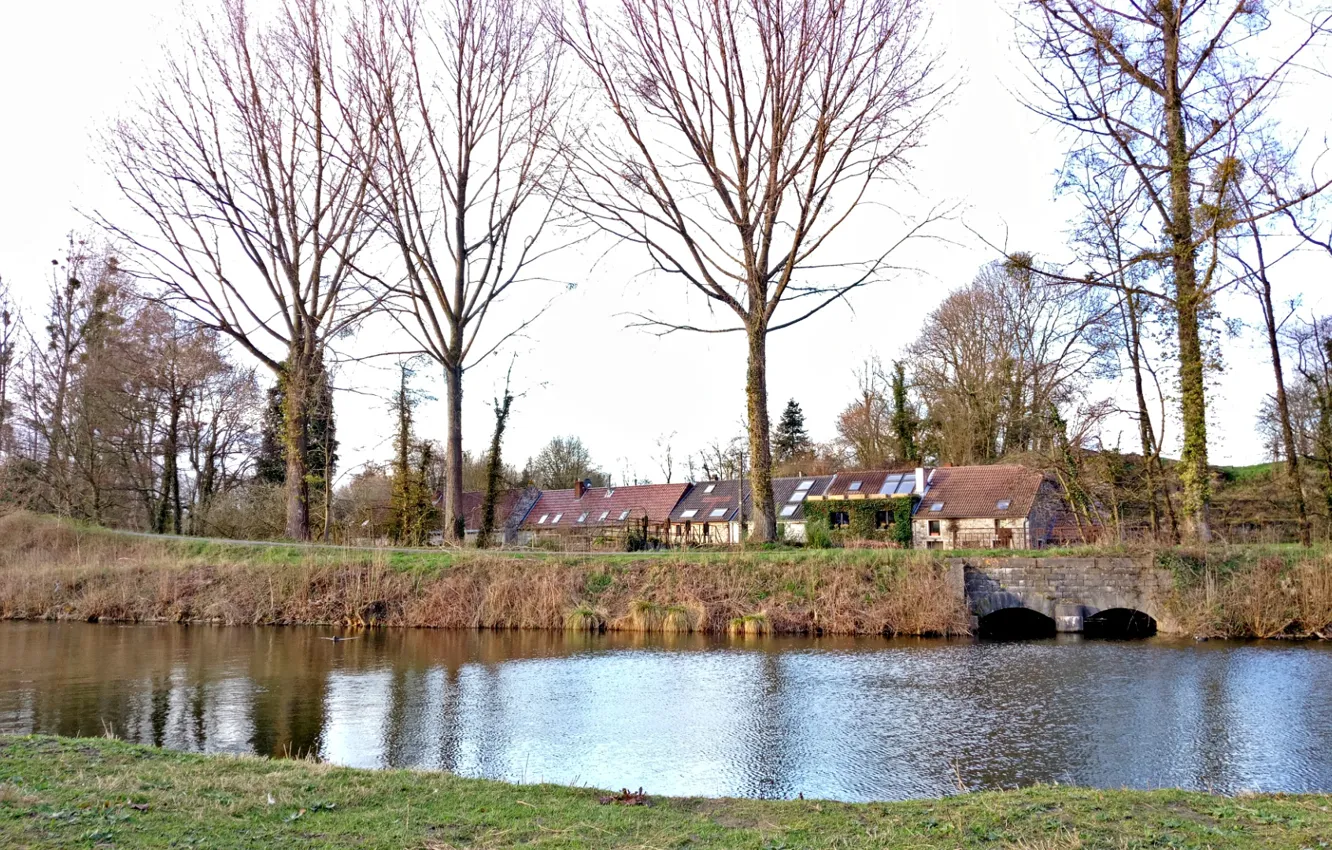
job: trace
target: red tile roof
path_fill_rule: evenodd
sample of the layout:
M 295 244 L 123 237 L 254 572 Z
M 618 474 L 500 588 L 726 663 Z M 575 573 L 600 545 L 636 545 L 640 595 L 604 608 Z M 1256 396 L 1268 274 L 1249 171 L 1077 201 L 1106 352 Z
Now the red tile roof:
M 664 523 L 690 486 L 686 484 L 634 485 L 611 488 L 589 488 L 581 498 L 575 497 L 576 490 L 545 490 L 520 526 L 528 530 L 552 529 L 565 530 L 594 527 L 621 526 L 632 519 L 642 519 L 645 515 L 650 523 Z M 554 520 L 557 514 L 560 518 L 557 524 Z M 544 515 L 546 522 L 539 521 Z
M 935 469 L 917 512 L 917 518 L 944 519 L 1025 517 L 1029 515 L 1045 479 L 1044 472 L 1013 465 L 942 467 Z M 998 509 L 1000 501 L 1009 501 L 1007 509 Z M 941 510 L 931 510 L 934 504 L 941 504 Z

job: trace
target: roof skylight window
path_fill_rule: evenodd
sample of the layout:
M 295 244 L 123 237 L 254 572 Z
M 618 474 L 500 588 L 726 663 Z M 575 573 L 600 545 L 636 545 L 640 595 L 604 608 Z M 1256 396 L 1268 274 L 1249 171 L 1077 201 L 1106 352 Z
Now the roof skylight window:
M 697 514 L 697 509 L 689 509 L 682 512 L 681 516 L 686 519 L 695 517 Z
M 996 504 L 996 510 L 1001 511 L 1005 511 L 1009 509 L 1011 505 L 1011 500 L 1005 499 L 1003 500 L 999 500 Z
M 577 521 L 579 523 L 583 523 L 586 521 L 588 514 L 587 512 L 583 512 L 579 517 Z
M 545 524 L 550 514 L 543 514 L 538 521 L 538 524 Z
M 848 490 L 852 492 L 859 491 L 862 486 L 863 481 L 852 481 L 848 487 Z
M 807 491 L 796 491 L 791 496 L 788 501 L 793 502 L 800 502 L 804 500 L 807 495 Z
M 718 518 L 724 516 L 727 512 L 728 508 L 717 508 L 712 510 L 710 514 L 710 518 Z
M 944 504 L 943 502 L 936 502 L 931 505 L 930 510 L 932 512 L 940 512 L 943 510 Z
M 562 517 L 562 513 L 558 513 L 554 515 L 551 521 L 552 525 L 556 524 L 560 521 Z
M 600 516 L 598 522 L 604 522 L 607 518 L 609 514 L 609 511 L 604 511 Z
M 714 492 L 716 485 L 714 484 L 709 484 L 705 487 L 704 492 L 706 494 L 710 494 Z
M 603 498 L 610 498 L 614 492 L 614 488 L 607 488 L 604 494 Z
M 619 521 L 623 521 L 627 518 L 629 514 L 629 510 L 624 510 L 619 517 Z
M 790 504 L 783 507 L 780 513 L 781 516 L 786 517 L 790 517 L 794 515 L 798 508 L 798 505 Z
M 813 486 L 815 482 L 812 480 L 803 480 L 796 489 L 801 490 L 807 490 Z

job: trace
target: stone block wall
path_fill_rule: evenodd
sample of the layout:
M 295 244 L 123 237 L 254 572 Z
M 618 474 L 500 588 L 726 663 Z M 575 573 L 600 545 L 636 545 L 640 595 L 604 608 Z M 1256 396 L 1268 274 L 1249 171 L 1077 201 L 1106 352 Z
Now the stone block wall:
M 1081 632 L 1085 618 L 1111 608 L 1125 608 L 1141 611 L 1159 621 L 1163 612 L 1163 604 L 1173 585 L 1173 575 L 1148 560 L 1123 557 L 1093 558 L 1013 558 L 961 559 L 967 604 L 976 619 L 1006 608 L 1025 607 L 1053 618 L 1059 631 Z

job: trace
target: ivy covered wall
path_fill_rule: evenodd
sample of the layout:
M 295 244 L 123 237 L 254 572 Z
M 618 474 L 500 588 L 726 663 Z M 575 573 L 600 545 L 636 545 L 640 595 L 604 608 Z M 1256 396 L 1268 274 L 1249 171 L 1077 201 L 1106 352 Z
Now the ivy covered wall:
M 807 545 L 818 548 L 840 545 L 849 540 L 873 540 L 896 543 L 903 548 L 910 548 L 912 544 L 911 517 L 919 498 L 915 495 L 874 499 L 834 500 L 807 500 L 804 504 Z M 845 524 L 835 528 L 832 520 L 833 514 L 845 514 Z M 879 528 L 879 512 L 887 513 L 887 528 Z

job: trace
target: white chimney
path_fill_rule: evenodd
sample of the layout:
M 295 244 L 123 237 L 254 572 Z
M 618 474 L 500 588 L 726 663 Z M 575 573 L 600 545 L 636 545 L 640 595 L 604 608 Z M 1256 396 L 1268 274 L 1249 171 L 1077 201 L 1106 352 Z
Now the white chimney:
M 925 491 L 926 482 L 925 475 L 925 469 L 918 466 L 915 470 L 915 494 L 919 496 L 923 496 Z

